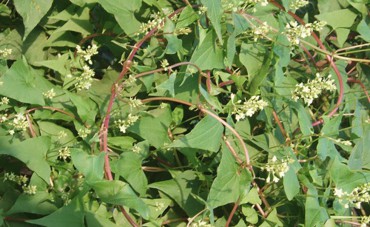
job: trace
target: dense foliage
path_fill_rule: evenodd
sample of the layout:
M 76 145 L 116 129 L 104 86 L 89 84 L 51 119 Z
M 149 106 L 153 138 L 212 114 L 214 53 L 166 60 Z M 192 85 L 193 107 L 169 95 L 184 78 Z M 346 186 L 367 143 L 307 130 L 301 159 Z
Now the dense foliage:
M 162 226 L 324 226 L 349 225 L 366 226 L 370 221 L 370 159 L 369 74 L 370 37 L 368 1 L 361 0 L 136 0 L 2 0 L 0 8 L 0 226 Z

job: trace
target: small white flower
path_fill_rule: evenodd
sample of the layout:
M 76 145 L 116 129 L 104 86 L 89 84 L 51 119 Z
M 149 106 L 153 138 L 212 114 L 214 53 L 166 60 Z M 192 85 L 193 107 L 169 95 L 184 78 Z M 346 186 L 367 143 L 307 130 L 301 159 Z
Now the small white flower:
M 301 83 L 297 84 L 295 89 L 292 94 L 292 99 L 296 101 L 300 98 L 302 98 L 307 105 L 310 105 L 313 101 L 314 99 L 318 98 L 321 93 L 325 90 L 329 91 L 333 91 L 336 90 L 335 81 L 331 78 L 330 74 L 325 80 L 318 72 L 315 79 L 314 80 L 310 80 L 305 84 Z
M 8 49 L 7 48 L 0 50 L 0 58 L 5 58 L 11 55 L 12 53 L 12 49 Z
M 163 71 L 168 71 L 167 65 L 168 67 L 169 65 L 169 63 L 167 59 L 165 59 L 161 61 L 161 67 L 165 70 Z
M 58 156 L 59 158 L 64 160 L 64 161 L 70 157 L 71 155 L 69 148 L 70 147 L 65 147 L 61 149 L 58 151 Z
M 67 133 L 64 131 L 60 131 L 58 134 L 58 139 L 62 139 L 66 137 L 67 137 Z
M 309 1 L 305 0 L 295 0 L 291 1 L 291 2 L 289 6 L 290 9 L 295 10 L 296 10 L 302 7 L 307 5 L 308 3 L 309 5 Z
M 35 185 L 27 185 L 29 186 L 24 185 L 22 188 L 24 193 L 27 194 L 32 195 L 36 194 L 37 190 L 37 186 Z
M 136 144 L 132 147 L 132 151 L 135 153 L 140 153 L 142 149 Z
M 6 97 L 2 97 L 0 103 L 0 105 L 5 105 L 9 104 L 9 99 Z
M 234 109 L 232 113 L 235 114 L 236 114 L 235 117 L 237 121 L 241 120 L 247 117 L 251 117 L 256 112 L 259 110 L 264 110 L 262 109 L 268 105 L 268 103 L 267 102 L 259 98 L 261 97 L 258 96 L 252 96 L 249 100 L 245 102 L 241 105 L 238 105 L 234 104 Z
M 56 95 L 56 93 L 55 93 L 53 88 L 43 93 L 43 97 L 44 96 L 49 99 L 53 99 Z
M 84 139 L 85 138 L 91 133 L 91 130 L 87 128 L 82 128 L 78 130 L 78 133 L 80 137 Z
M 139 118 L 139 117 L 135 115 L 129 114 L 125 120 L 120 119 L 115 121 L 115 125 L 117 125 L 120 131 L 120 132 L 125 133 L 126 133 L 127 128 L 134 124 Z
M 82 48 L 78 45 L 76 46 L 77 54 L 78 54 L 82 57 L 83 57 L 85 61 L 89 63 L 91 66 L 92 62 L 91 57 L 99 53 L 98 52 L 97 49 L 99 48 L 94 44 L 91 46 L 89 45 L 86 50 L 82 50 Z

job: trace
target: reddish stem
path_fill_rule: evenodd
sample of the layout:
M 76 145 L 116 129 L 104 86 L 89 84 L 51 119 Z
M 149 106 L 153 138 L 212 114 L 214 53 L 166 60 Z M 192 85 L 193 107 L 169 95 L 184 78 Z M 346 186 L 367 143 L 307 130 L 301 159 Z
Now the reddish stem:
M 108 131 L 110 119 L 110 115 L 112 110 L 114 101 L 117 95 L 117 87 L 120 81 L 122 80 L 129 70 L 132 64 L 134 57 L 139 49 L 144 43 L 147 40 L 154 35 L 158 28 L 156 27 L 149 32 L 139 41 L 135 44 L 133 49 L 124 63 L 123 68 L 119 75 L 117 79 L 112 86 L 110 99 L 109 100 L 108 105 L 101 129 L 100 136 L 101 136 L 100 141 L 101 145 L 100 146 L 101 151 L 106 153 L 105 158 L 105 163 L 104 167 L 105 175 L 108 180 L 112 180 L 113 178 L 110 166 L 110 162 L 108 154 L 107 155 L 108 149 Z M 137 226 L 137 225 L 126 212 L 122 206 L 119 206 L 121 211 L 132 226 Z M 176 15 L 182 11 L 185 7 L 179 9 L 172 13 L 169 17 L 170 18 Z
M 235 202 L 232 210 L 225 225 L 225 227 L 229 227 L 229 226 L 236 211 L 239 205 L 240 199 L 239 197 L 237 201 L 238 202 Z
M 274 109 L 273 112 L 273 116 L 275 121 L 278 125 L 280 130 L 281 130 L 282 135 L 285 137 L 286 141 L 286 143 L 290 143 L 290 139 L 289 136 L 284 128 L 284 127 L 281 122 L 276 112 L 275 111 Z
M 210 70 L 207 70 L 206 75 L 206 85 L 208 93 L 211 93 L 211 81 Z
M 353 78 L 349 78 L 348 77 L 347 82 L 351 83 L 355 83 L 360 85 L 367 98 L 369 103 L 370 103 L 370 97 L 368 93 L 364 84 L 359 80 L 357 80 Z

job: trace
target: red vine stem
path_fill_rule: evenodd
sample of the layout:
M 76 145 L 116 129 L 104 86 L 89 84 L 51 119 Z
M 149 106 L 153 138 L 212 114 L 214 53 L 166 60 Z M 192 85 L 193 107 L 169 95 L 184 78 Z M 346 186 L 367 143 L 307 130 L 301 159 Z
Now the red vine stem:
M 113 84 L 111 90 L 111 95 L 109 100 L 108 105 L 101 129 L 100 136 L 100 146 L 101 152 L 106 152 L 105 159 L 105 163 L 104 167 L 105 175 L 108 180 L 113 180 L 113 178 L 111 170 L 109 157 L 107 153 L 108 151 L 108 131 L 110 119 L 110 115 L 112 110 L 114 101 L 117 95 L 117 86 L 121 80 L 122 80 L 129 70 L 133 61 L 134 57 L 139 49 L 144 43 L 148 39 L 153 36 L 158 29 L 158 26 L 150 31 L 139 41 L 135 44 L 127 59 L 123 64 L 123 68 L 119 75 L 117 79 Z M 136 227 L 137 225 L 134 220 L 130 217 L 122 206 L 119 206 L 120 210 L 132 226 Z M 172 13 L 169 17 L 170 18 L 176 15 L 181 12 L 185 7 L 179 9 Z
M 240 199 L 239 197 L 237 201 L 238 202 L 235 202 L 232 210 L 225 225 L 225 227 L 229 227 L 229 226 L 236 211 L 239 205 Z
M 281 122 L 276 112 L 275 111 L 274 109 L 273 111 L 273 116 L 275 121 L 278 125 L 280 129 L 281 133 L 282 133 L 286 140 L 286 143 L 290 143 L 290 139 L 289 136 L 284 128 L 284 127 Z
M 370 103 L 370 97 L 367 90 L 366 89 L 365 85 L 359 80 L 357 80 L 353 78 L 349 78 L 348 77 L 347 82 L 352 83 L 356 83 L 360 85 L 367 98 L 369 103 Z
M 326 53 L 326 57 L 328 61 L 332 67 L 334 71 L 337 76 L 339 84 L 339 96 L 336 105 L 328 115 L 330 117 L 332 117 L 337 111 L 343 100 L 344 92 L 344 87 L 343 80 L 338 68 L 334 62 L 333 57 L 327 54 Z M 288 11 L 281 5 L 277 2 L 274 0 L 269 1 L 274 5 L 281 10 L 286 12 L 302 25 L 305 25 L 305 22 L 298 16 L 294 13 L 288 10 Z M 314 39 L 322 50 L 326 51 L 326 49 L 324 45 L 314 31 L 311 34 Z M 319 125 L 323 123 L 323 119 L 321 119 L 311 124 L 314 126 Z

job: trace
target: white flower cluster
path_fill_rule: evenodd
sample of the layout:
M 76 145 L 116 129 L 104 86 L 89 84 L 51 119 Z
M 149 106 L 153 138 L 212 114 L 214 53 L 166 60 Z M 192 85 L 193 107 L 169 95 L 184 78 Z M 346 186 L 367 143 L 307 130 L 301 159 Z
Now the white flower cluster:
M 66 137 L 67 137 L 67 133 L 64 131 L 60 131 L 58 134 L 58 139 L 62 139 Z
M 71 157 L 71 155 L 69 147 L 65 147 L 61 149 L 59 149 L 58 153 L 58 157 L 63 160 L 65 161 L 67 159 Z
M 165 70 L 163 71 L 168 71 L 167 65 L 168 67 L 169 65 L 169 63 L 167 59 L 165 59 L 161 61 L 161 67 Z
M 246 117 L 250 117 L 256 112 L 259 110 L 264 110 L 262 109 L 268 105 L 268 103 L 267 102 L 259 98 L 261 97 L 257 96 L 252 96 L 249 100 L 244 102 L 243 104 L 239 105 L 237 105 L 241 103 L 241 100 L 239 100 L 238 99 L 237 104 L 232 103 L 234 104 L 234 109 L 232 113 L 233 114 L 235 114 L 235 117 L 237 121 L 239 121 L 245 119 Z M 233 100 L 235 95 L 233 93 L 231 96 L 231 100 Z
M 131 109 L 132 108 L 137 108 L 143 105 L 143 104 L 140 99 L 138 99 L 130 97 L 128 103 Z
M 11 172 L 9 173 L 5 173 L 4 176 L 4 181 L 9 180 L 7 181 L 12 181 L 18 184 L 19 185 L 23 185 L 27 183 L 28 181 L 28 180 L 27 176 L 23 175 L 18 175 L 20 176 L 13 174 L 15 173 Z
M 157 202 L 156 200 L 155 205 L 156 208 L 155 209 L 156 211 L 160 211 L 165 208 L 165 204 L 162 202 Z
M 89 66 L 85 65 L 84 67 L 83 65 L 83 71 L 80 76 L 76 78 L 77 82 L 75 86 L 79 91 L 82 90 L 87 90 L 91 87 L 95 73 Z
M 0 114 L 0 123 L 2 123 L 6 121 L 7 121 L 8 117 L 7 114 Z
M 212 225 L 207 223 L 206 221 L 200 220 L 198 222 L 194 223 L 192 223 L 191 227 L 212 227 Z
M 362 216 L 361 219 L 361 223 L 360 227 L 367 227 L 370 222 L 370 216 Z
M 53 88 L 43 93 L 43 96 L 49 99 L 53 99 L 56 95 L 56 94 Z
M 316 73 L 316 78 L 312 80 L 310 80 L 305 84 L 301 83 L 297 84 L 295 89 L 292 94 L 292 98 L 296 101 L 300 98 L 302 98 L 307 105 L 310 105 L 313 101 L 313 99 L 318 98 L 318 97 L 324 90 L 328 91 L 332 91 L 336 90 L 335 82 L 332 78 L 331 80 L 331 75 L 328 75 L 326 79 L 322 77 L 319 73 Z
M 183 28 L 176 29 L 174 32 L 174 35 L 187 35 L 191 33 L 192 31 L 192 29 L 187 27 Z
M 262 7 L 263 6 L 267 6 L 268 4 L 268 0 L 246 0 L 245 2 L 249 4 L 255 4 L 260 3 Z
M 352 146 L 352 142 L 347 140 L 344 140 L 340 138 L 338 139 L 336 139 L 335 142 L 338 143 L 339 143 L 346 146 Z
M 301 42 L 300 41 L 301 38 L 305 38 L 311 35 L 311 34 L 314 30 L 317 31 L 321 30 L 326 24 L 327 23 L 322 21 L 320 22 L 316 21 L 313 23 L 308 23 L 304 25 L 300 25 L 295 21 L 290 21 L 286 26 L 286 30 L 282 33 L 285 34 L 287 38 L 292 45 L 297 45 Z
M 9 104 L 9 99 L 6 97 L 2 97 L 0 103 L 0 105 L 5 105 Z
M 142 150 L 136 143 L 132 148 L 132 151 L 135 153 L 139 154 Z
M 236 12 L 245 6 L 246 2 L 242 0 L 236 1 L 231 1 L 231 2 L 228 0 L 222 0 L 221 3 L 222 3 L 222 7 L 224 10 L 225 11 L 229 11 Z
M 35 185 L 27 185 L 29 186 L 23 185 L 22 188 L 24 193 L 29 195 L 33 195 L 36 194 L 37 190 L 37 186 Z
M 197 9 L 199 9 L 198 14 L 205 14 L 208 10 L 209 9 L 205 6 L 201 6 Z
M 307 5 L 308 3 L 309 5 L 309 1 L 307 0 L 292 0 L 289 6 L 290 9 L 295 10 L 296 10 L 302 7 Z
M 27 176 L 23 175 L 18 175 L 20 176 L 13 174 L 15 173 L 9 172 L 11 173 L 5 173 L 4 176 L 4 181 L 12 181 L 16 183 L 21 186 L 22 186 L 23 192 L 26 194 L 32 195 L 36 194 L 37 188 L 37 186 L 33 185 L 27 185 L 28 180 Z
M 266 182 L 269 183 L 271 182 L 271 178 L 272 176 L 272 181 L 276 183 L 280 180 L 280 178 L 284 177 L 285 173 L 289 170 L 289 163 L 295 162 L 294 161 L 294 160 L 290 158 L 286 158 L 278 161 L 276 156 L 273 156 L 273 157 L 262 169 L 267 171 L 268 173 L 268 177 L 266 178 Z
M 251 33 L 252 31 L 253 38 L 255 42 L 262 38 L 266 37 L 271 29 L 269 25 L 268 26 L 267 22 L 263 22 L 262 24 L 253 28 L 252 29 Z
M 10 135 L 12 135 L 17 131 L 26 131 L 28 126 L 28 123 L 26 117 L 22 114 L 20 113 L 16 115 L 12 122 L 8 123 L 14 128 L 8 131 Z
M 0 51 L 0 58 L 5 58 L 12 54 L 12 49 L 8 49 L 6 48 L 1 50 Z
M 85 138 L 91 133 L 91 130 L 87 128 L 82 128 L 78 130 L 78 133 L 80 137 L 84 139 Z
M 163 28 L 165 19 L 164 18 L 159 11 L 158 13 L 154 14 L 151 15 L 152 20 L 150 20 L 146 23 L 142 23 L 140 27 L 140 31 L 139 34 L 142 33 L 146 33 L 151 30 L 157 27 L 158 29 L 158 30 Z
M 81 46 L 77 45 L 76 48 L 78 56 L 79 54 L 83 59 L 84 57 L 85 62 L 88 62 L 91 66 L 92 62 L 91 57 L 97 54 L 98 54 L 97 48 L 98 49 L 97 45 L 93 44 L 92 46 L 89 45 L 86 50 L 82 50 Z
M 345 208 L 350 208 L 348 207 L 353 206 L 359 209 L 360 209 L 361 205 L 361 203 L 369 203 L 370 201 L 370 193 L 369 195 L 370 188 L 370 183 L 366 183 L 362 185 L 353 189 L 350 193 L 346 192 L 339 188 L 335 188 L 334 190 L 334 194 L 338 199 L 340 203 L 344 205 Z
M 115 121 L 115 125 L 117 125 L 120 131 L 120 132 L 125 133 L 126 133 L 127 128 L 135 123 L 139 118 L 140 117 L 130 114 L 129 114 L 125 120 L 120 119 Z
M 95 73 L 86 63 L 91 64 L 92 64 L 92 62 L 91 57 L 99 53 L 97 52 L 98 47 L 94 44 L 91 46 L 89 45 L 86 50 L 82 50 L 80 46 L 78 45 L 76 46 L 77 52 L 77 54 L 83 58 L 85 63 L 83 65 L 83 71 L 80 76 L 79 75 L 76 79 L 77 83 L 75 85 L 76 89 L 80 91 L 83 90 L 87 90 L 91 87 Z M 70 74 L 65 77 L 73 77 Z

